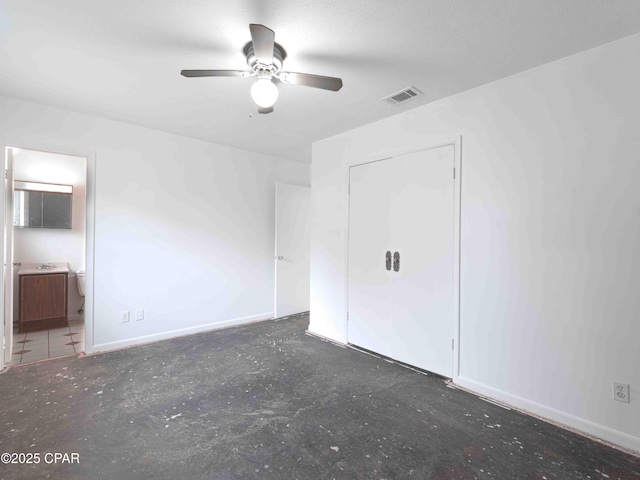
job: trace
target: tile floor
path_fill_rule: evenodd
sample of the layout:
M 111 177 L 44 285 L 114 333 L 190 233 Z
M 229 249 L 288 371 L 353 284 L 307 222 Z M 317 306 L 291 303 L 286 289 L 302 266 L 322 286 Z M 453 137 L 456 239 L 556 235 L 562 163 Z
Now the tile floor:
M 78 354 L 84 350 L 84 321 L 69 321 L 69 326 L 58 328 L 25 333 L 19 334 L 15 329 L 13 340 L 14 344 L 13 349 L 12 365 L 24 364 L 47 359 L 70 355 Z

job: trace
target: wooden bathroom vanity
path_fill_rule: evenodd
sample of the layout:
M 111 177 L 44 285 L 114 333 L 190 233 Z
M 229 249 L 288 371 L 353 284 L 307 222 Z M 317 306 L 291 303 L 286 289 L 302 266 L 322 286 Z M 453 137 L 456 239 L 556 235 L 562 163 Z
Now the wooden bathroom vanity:
M 19 271 L 19 333 L 68 326 L 67 306 L 68 267 L 64 264 L 57 264 L 45 267 L 37 264 L 22 267 Z

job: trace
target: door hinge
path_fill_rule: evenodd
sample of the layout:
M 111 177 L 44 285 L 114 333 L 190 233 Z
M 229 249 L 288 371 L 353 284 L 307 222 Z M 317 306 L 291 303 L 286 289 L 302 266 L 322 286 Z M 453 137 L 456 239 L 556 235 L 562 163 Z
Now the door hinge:
M 453 338 L 451 344 L 452 350 L 454 350 L 454 340 Z
M 5 169 L 4 174 L 4 178 L 7 179 L 8 179 L 8 171 L 9 170 Z
M 454 167 L 453 172 L 453 177 L 455 180 L 456 176 L 456 170 Z

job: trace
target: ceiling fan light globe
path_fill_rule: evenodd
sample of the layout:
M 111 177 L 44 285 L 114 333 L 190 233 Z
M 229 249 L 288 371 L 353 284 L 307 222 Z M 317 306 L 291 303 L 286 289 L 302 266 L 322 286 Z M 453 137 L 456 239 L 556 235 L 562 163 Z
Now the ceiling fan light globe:
M 275 84 L 273 84 L 269 78 L 261 78 L 252 85 L 251 90 L 251 97 L 258 106 L 262 108 L 268 108 L 274 105 L 278 97 L 279 92 Z

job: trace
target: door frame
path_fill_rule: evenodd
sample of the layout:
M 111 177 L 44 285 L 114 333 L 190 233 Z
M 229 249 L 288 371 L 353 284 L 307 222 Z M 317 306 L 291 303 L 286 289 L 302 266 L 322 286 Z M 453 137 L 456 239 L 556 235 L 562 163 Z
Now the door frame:
M 86 275 L 85 308 L 85 353 L 93 353 L 94 341 L 94 270 L 95 238 L 96 156 L 95 152 L 70 146 L 63 146 L 36 141 L 16 139 L 0 139 L 2 151 L 3 165 L 6 160 L 7 148 L 14 148 L 39 151 L 56 154 L 82 157 L 86 159 L 86 191 L 85 230 L 85 269 Z M 0 297 L 0 311 L 4 312 L 4 279 L 0 277 L 0 289 L 3 293 Z M 4 183 L 3 181 L 0 194 L 0 212 L 4 207 Z M 0 355 L 0 372 L 4 371 L 6 365 L 4 361 L 4 355 Z M 0 237 L 0 249 L 4 249 L 4 239 Z M 4 341 L 4 329 L 1 337 Z
M 452 351 L 452 379 L 456 384 L 460 371 L 460 270 L 461 248 L 461 182 L 462 178 L 461 159 L 462 136 L 458 136 L 414 145 L 408 147 L 392 149 L 374 155 L 348 162 L 345 169 L 345 205 L 347 205 L 347 213 L 345 217 L 345 229 L 347 233 L 344 246 L 345 257 L 344 272 L 345 305 L 343 337 L 349 345 L 348 330 L 349 294 L 349 254 L 350 196 L 350 174 L 353 167 L 390 159 L 397 156 L 449 146 L 454 146 L 454 203 L 453 214 L 454 218 L 453 239 L 454 254 L 453 263 L 453 306 L 452 311 L 453 327 L 452 336 L 453 342 Z
M 4 336 L 2 340 L 3 350 L 2 352 L 3 362 L 11 362 L 14 347 L 13 328 L 14 310 L 13 306 L 14 290 L 13 280 L 14 274 L 14 253 L 13 208 L 14 180 L 13 175 L 13 151 L 10 149 L 6 149 L 4 158 L 5 178 L 3 183 L 5 189 L 2 195 L 3 204 L 2 208 L 3 216 L 3 241 L 2 250 L 4 263 L 2 276 L 4 281 L 10 279 L 8 287 L 5 285 L 2 292 L 4 302 L 3 307 L 3 321 L 4 319 L 3 332 Z

